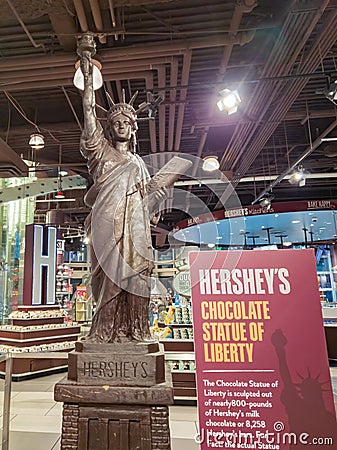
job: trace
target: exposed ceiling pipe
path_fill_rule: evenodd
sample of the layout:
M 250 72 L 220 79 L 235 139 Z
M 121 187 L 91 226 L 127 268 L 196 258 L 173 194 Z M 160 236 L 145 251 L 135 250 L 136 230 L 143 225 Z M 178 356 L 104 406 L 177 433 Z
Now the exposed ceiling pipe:
M 273 111 L 270 117 L 271 123 L 264 125 L 257 136 L 250 144 L 250 154 L 244 159 L 237 172 L 244 175 L 256 157 L 277 127 L 290 108 L 294 101 L 307 83 L 309 80 L 305 79 L 295 79 L 292 83 L 288 83 L 288 88 L 284 90 L 284 96 L 282 101 Z M 299 70 L 305 71 L 308 67 L 313 70 L 321 65 L 321 58 L 325 56 L 334 44 L 337 38 L 337 11 L 334 11 L 320 36 L 318 36 L 315 42 L 311 47 L 306 59 Z
M 37 68 L 63 66 L 70 71 L 62 74 L 60 78 L 55 77 L 47 81 L 34 83 L 23 81 L 19 78 L 11 78 L 11 80 L 6 82 L 6 90 L 11 91 L 43 87 L 56 87 L 62 85 L 71 85 L 73 77 L 73 67 L 76 60 L 76 55 L 58 56 L 34 57 Z M 186 54 L 186 42 L 172 43 L 165 45 L 153 45 L 147 49 L 140 47 L 131 47 L 127 50 L 124 48 L 119 48 L 100 51 L 100 55 L 104 68 L 105 62 L 112 62 L 125 57 L 129 60 L 143 57 L 150 58 L 151 56 L 158 57 L 172 56 L 177 54 Z M 254 33 L 244 33 L 244 35 L 236 35 L 234 40 L 229 36 L 214 39 L 201 39 L 189 41 L 187 48 L 205 48 L 215 46 L 231 45 L 234 42 L 240 44 L 246 43 L 253 38 Z M 31 68 L 31 58 L 23 57 L 18 58 L 13 58 L 11 63 L 0 61 L 0 74 L 3 70 L 10 70 L 10 67 L 17 69 L 25 69 L 28 64 Z M 189 57 L 186 55 L 185 72 L 187 78 L 186 85 L 188 81 L 187 73 Z M 183 107 L 180 112 L 183 119 Z M 180 142 L 180 137 L 178 137 L 176 143 Z M 103 73 L 106 78 L 105 70 L 103 67 Z
M 216 185 L 220 184 L 225 185 L 229 183 L 229 180 L 225 178 L 221 179 L 222 178 L 206 178 L 196 180 L 194 179 L 180 180 L 174 183 L 174 186 L 178 187 L 181 186 L 186 186 L 190 185 L 195 186 L 201 184 L 208 186 L 211 185 Z M 240 179 L 239 183 L 241 184 L 248 183 L 257 182 L 263 183 L 267 181 L 272 181 L 276 180 L 277 176 L 248 176 Z M 337 178 L 337 172 L 331 172 L 329 173 L 318 173 L 310 174 L 306 175 L 306 178 L 314 180 L 317 179 L 330 179 Z M 284 179 L 288 179 L 291 177 L 285 174 Z
M 174 151 L 180 151 L 180 146 L 182 131 L 184 117 L 185 107 L 185 102 L 187 95 L 187 89 L 181 89 L 179 99 L 180 102 L 178 110 L 177 122 L 176 129 L 175 138 Z M 193 51 L 189 50 L 184 53 L 183 61 L 183 65 L 181 79 L 181 84 L 184 86 L 188 84 L 191 65 L 192 56 L 192 52 Z
M 155 120 L 150 120 L 149 123 L 150 143 L 152 153 L 156 153 L 157 152 L 156 143 L 156 129 Z M 152 91 L 154 86 L 153 78 L 153 74 L 154 73 L 150 72 L 149 76 L 145 78 L 146 86 L 146 90 L 151 92 Z
M 252 41 L 255 32 L 240 32 L 234 37 L 228 35 L 201 39 L 192 39 L 188 41 L 178 41 L 162 44 L 155 44 L 148 46 L 134 46 L 100 50 L 99 53 L 103 67 L 107 61 L 113 62 L 117 60 L 123 60 L 124 57 L 126 61 L 133 59 L 169 56 L 176 56 L 184 53 L 186 49 L 191 50 L 199 48 L 203 48 L 216 47 L 228 45 L 244 45 Z M 72 68 L 76 60 L 76 55 L 65 55 L 37 55 L 33 58 L 26 56 L 0 60 L 0 71 L 24 70 L 25 68 L 53 66 L 52 67 L 63 65 Z
M 123 94 L 122 86 L 120 80 L 120 79 L 116 80 L 115 81 L 117 92 L 118 102 L 122 102 Z
M 176 90 L 172 89 L 170 92 L 169 118 L 168 137 L 168 145 L 167 149 L 169 152 L 173 152 L 174 135 L 175 123 L 175 119 L 176 107 L 175 103 L 176 99 Z M 172 58 L 171 66 L 170 85 L 172 87 L 177 85 L 178 81 L 178 58 Z
M 332 104 L 330 110 L 312 111 L 306 117 L 306 111 L 300 112 L 289 112 L 286 117 L 281 120 L 285 121 L 301 121 L 304 117 L 306 120 L 308 116 L 309 119 L 336 117 L 336 111 Z M 205 122 L 201 121 L 196 122 L 192 125 L 196 128 L 202 128 L 211 126 L 214 127 L 219 127 L 232 126 L 237 124 L 237 119 L 226 116 L 223 120 L 214 122 L 210 121 Z M 240 120 L 240 123 L 251 123 L 256 121 L 250 120 L 248 118 Z M 273 122 L 270 120 L 264 120 L 263 123 Z
M 244 13 L 250 13 L 257 5 L 255 0 L 245 0 L 242 2 L 238 2 L 233 12 L 233 13 L 229 30 L 229 35 L 233 37 L 237 35 L 240 24 Z M 225 47 L 223 53 L 222 58 L 218 72 L 216 81 L 223 81 L 224 76 L 226 72 L 229 61 L 233 50 L 234 44 Z M 206 126 L 201 137 L 196 157 L 201 158 L 207 139 L 210 126 Z M 210 106 L 208 114 L 209 119 L 213 117 L 215 101 L 210 101 Z M 192 176 L 195 176 L 198 168 L 197 164 L 195 164 L 192 171 Z M 215 87 L 213 94 L 214 100 L 215 100 L 217 94 L 217 90 Z
M 270 184 L 268 188 L 267 188 L 256 197 L 252 204 L 256 203 L 269 192 L 287 176 L 291 172 L 300 164 L 322 143 L 322 139 L 324 138 L 332 131 L 337 127 L 337 119 L 331 125 L 323 131 L 320 135 L 304 152 L 291 166 L 280 175 Z
M 44 44 L 42 43 L 36 43 L 26 26 L 25 24 L 16 10 L 14 6 L 10 0 L 7 0 L 7 2 L 14 15 L 20 24 L 30 41 L 35 48 L 40 48 L 40 47 L 45 51 L 43 52 L 47 52 L 47 49 L 46 49 Z
M 325 9 L 329 1 L 325 0 L 322 4 L 318 12 L 306 13 L 290 13 L 285 22 L 263 71 L 261 78 L 276 76 L 288 75 L 297 59 L 303 50 L 304 45 Z M 259 125 L 269 110 L 271 104 L 284 88 L 284 83 L 280 81 L 276 83 L 271 81 L 261 83 L 257 85 L 251 98 L 252 99 L 246 108 L 246 115 L 257 118 L 256 123 L 248 124 L 239 124 L 236 128 L 234 133 L 221 161 L 221 168 L 225 170 L 233 169 L 235 162 L 250 146 L 250 141 L 256 132 Z M 290 45 L 292 49 L 292 53 L 286 52 Z
M 7 72 L 0 73 L 0 81 L 6 82 L 10 85 L 10 83 L 15 83 L 32 81 L 44 79 L 50 79 L 55 78 L 55 80 L 62 77 L 73 76 L 75 70 L 74 65 L 69 67 L 65 66 L 59 66 L 53 67 L 52 65 L 44 67 L 40 67 L 29 70 L 12 71 L 10 81 Z M 124 64 L 123 63 L 115 64 L 109 62 L 104 64 L 102 71 L 103 78 L 106 74 L 123 71 L 127 68 L 135 70 L 151 70 L 156 64 L 170 63 L 172 58 L 160 58 L 154 58 L 157 61 L 147 62 L 149 59 L 129 61 Z
M 112 27 L 115 28 L 116 28 L 116 18 L 114 10 L 114 4 L 113 0 L 109 0 L 109 7 L 111 19 Z M 114 36 L 115 40 L 118 40 L 118 34 L 117 32 Z
M 67 92 L 64 87 L 65 86 L 62 86 L 62 90 L 65 96 L 71 110 L 78 125 L 80 130 L 82 131 L 82 126 L 80 121 L 75 110 L 73 105 Z
M 98 32 L 102 32 L 104 28 L 103 26 L 103 22 L 100 7 L 98 3 L 98 0 L 89 0 L 90 5 L 95 25 L 96 28 Z M 104 36 L 103 34 L 98 36 L 99 41 L 100 43 L 105 44 L 107 40 L 105 34 Z
M 166 138 L 165 140 L 166 134 L 166 129 L 165 104 L 160 104 L 158 108 L 159 120 L 159 148 L 160 152 L 164 152 L 165 150 Z M 165 88 L 166 84 L 166 65 L 161 65 L 157 67 L 153 67 L 157 70 L 158 76 L 158 88 Z M 165 90 L 159 90 L 158 94 L 162 97 L 163 101 L 165 101 Z
M 85 12 L 83 5 L 82 0 L 73 0 L 73 2 L 78 20 L 79 20 L 80 27 L 82 32 L 84 32 L 84 33 L 88 31 L 88 25 Z

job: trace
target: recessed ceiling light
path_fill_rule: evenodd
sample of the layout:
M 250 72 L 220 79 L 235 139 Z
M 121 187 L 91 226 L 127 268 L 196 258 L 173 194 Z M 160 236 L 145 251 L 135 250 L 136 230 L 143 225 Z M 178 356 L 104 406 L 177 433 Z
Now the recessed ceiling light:
M 294 224 L 296 224 L 300 223 L 300 220 L 292 220 L 293 225 Z

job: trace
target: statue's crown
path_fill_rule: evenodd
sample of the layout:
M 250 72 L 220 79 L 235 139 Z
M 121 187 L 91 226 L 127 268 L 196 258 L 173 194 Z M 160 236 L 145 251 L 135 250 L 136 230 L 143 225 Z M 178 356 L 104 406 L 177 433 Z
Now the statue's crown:
M 128 104 L 125 99 L 125 92 L 123 88 L 122 92 L 123 100 L 121 103 L 115 103 L 107 92 L 106 93 L 108 101 L 110 107 L 108 113 L 108 117 L 111 118 L 120 113 L 123 113 L 135 122 L 136 122 L 137 118 L 137 113 L 133 106 L 134 101 L 138 93 L 138 91 L 133 95 Z
M 113 117 L 121 112 L 135 121 L 137 120 L 137 116 L 136 111 L 133 107 L 133 106 L 127 103 L 117 103 L 110 107 L 109 111 L 108 112 L 108 117 Z

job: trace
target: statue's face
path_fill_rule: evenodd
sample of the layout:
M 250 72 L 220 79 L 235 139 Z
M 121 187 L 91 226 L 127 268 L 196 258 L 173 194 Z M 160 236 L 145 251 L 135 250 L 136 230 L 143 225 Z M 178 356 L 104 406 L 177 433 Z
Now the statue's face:
M 132 132 L 132 124 L 129 118 L 123 114 L 119 114 L 113 118 L 112 121 L 112 130 L 117 140 L 124 141 L 130 140 Z

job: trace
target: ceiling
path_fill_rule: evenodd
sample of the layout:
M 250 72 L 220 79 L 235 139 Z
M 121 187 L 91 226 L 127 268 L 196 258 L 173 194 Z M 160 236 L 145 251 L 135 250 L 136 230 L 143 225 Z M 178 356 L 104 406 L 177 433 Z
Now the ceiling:
M 55 169 L 59 165 L 87 178 L 85 161 L 79 151 L 82 117 L 81 94 L 72 84 L 78 37 L 88 30 L 96 33 L 97 53 L 103 67 L 104 88 L 97 91 L 97 103 L 108 108 L 105 91 L 119 102 L 124 88 L 128 99 L 138 89 L 137 105 L 145 101 L 150 94 L 163 97 L 154 119 L 139 122 L 138 151 L 142 156 L 176 152 L 199 158 L 216 154 L 220 162 L 220 169 L 231 181 L 241 203 L 246 206 L 258 200 L 276 177 L 272 192 L 276 201 L 330 198 L 336 198 L 337 175 L 337 141 L 323 142 L 322 138 L 337 137 L 337 117 L 335 104 L 326 98 L 325 90 L 337 74 L 337 0 L 285 0 L 278 2 L 271 0 L 178 0 L 0 0 L 0 138 L 0 159 L 6 161 L 2 176 L 21 174 L 21 157 L 39 162 L 44 175 L 55 175 Z M 221 206 L 219 200 L 228 184 L 218 183 L 211 190 L 198 174 L 198 183 L 185 182 L 182 188 L 198 197 L 211 211 Z M 228 115 L 216 110 L 217 91 L 224 88 L 238 89 L 242 100 L 237 114 Z M 305 187 L 300 188 L 278 179 L 300 162 L 310 174 Z M 185 206 L 180 209 L 171 203 L 164 212 L 160 228 L 170 228 L 176 222 L 195 212 Z M 38 130 L 45 136 L 45 148 L 32 155 L 28 143 L 29 135 Z M 88 211 L 79 204 L 77 215 L 65 202 L 58 206 L 81 223 Z M 13 150 L 20 158 L 7 157 Z M 8 167 L 8 158 L 14 163 L 11 171 Z

